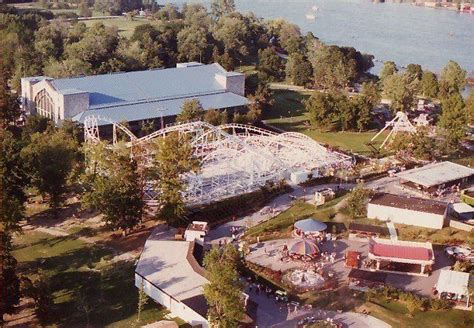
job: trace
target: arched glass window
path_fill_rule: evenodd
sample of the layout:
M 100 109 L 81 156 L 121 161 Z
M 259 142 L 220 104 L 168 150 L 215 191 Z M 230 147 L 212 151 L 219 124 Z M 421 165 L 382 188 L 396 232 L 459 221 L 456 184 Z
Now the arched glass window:
M 48 93 L 47 93 L 45 89 L 43 89 L 36 95 L 35 100 L 36 109 L 38 114 L 45 117 L 52 119 L 54 119 L 54 105 L 52 100 Z

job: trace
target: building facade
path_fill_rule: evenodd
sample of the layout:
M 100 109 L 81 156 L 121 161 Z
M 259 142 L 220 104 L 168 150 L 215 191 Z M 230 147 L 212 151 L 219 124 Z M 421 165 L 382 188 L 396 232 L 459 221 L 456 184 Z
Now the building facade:
M 162 69 L 79 77 L 55 79 L 46 76 L 26 77 L 21 79 L 21 92 L 23 108 L 32 115 L 40 115 L 51 119 L 58 124 L 67 118 L 82 124 L 87 116 L 92 115 L 106 119 L 99 121 L 99 125 L 107 125 L 111 122 L 135 122 L 159 118 L 172 118 L 179 114 L 184 101 L 192 99 L 199 100 L 204 109 L 230 109 L 241 108 L 250 102 L 244 97 L 245 89 L 245 74 L 226 71 L 217 63 L 206 65 L 193 62 L 177 64 L 176 68 Z
M 447 203 L 414 197 L 407 197 L 389 194 L 381 193 L 375 195 L 369 202 L 367 208 L 367 217 L 371 219 L 377 219 L 383 221 L 390 221 L 394 223 L 404 224 L 436 229 L 440 229 L 444 226 L 448 209 Z

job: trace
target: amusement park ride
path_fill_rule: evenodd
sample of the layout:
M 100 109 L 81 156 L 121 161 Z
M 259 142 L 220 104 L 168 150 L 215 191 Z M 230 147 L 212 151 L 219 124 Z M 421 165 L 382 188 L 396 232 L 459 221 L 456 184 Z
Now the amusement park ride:
M 377 137 L 381 135 L 385 130 L 391 127 L 391 130 L 382 143 L 378 149 L 382 149 L 390 139 L 395 137 L 399 132 L 416 133 L 416 127 L 410 122 L 406 113 L 399 111 L 392 120 L 386 123 L 384 128 L 383 128 L 371 139 L 371 143 L 378 138 Z
M 100 142 L 98 121 L 104 121 L 113 125 L 112 150 L 118 141 L 117 134 L 119 130 L 127 136 L 126 146 L 130 151 L 130 156 L 137 160 L 138 165 L 149 165 L 152 154 L 153 144 L 157 138 L 164 138 L 171 133 L 185 134 L 188 136 L 196 157 L 201 161 L 201 169 L 198 173 L 190 172 L 182 177 L 187 183 L 187 189 L 183 195 L 187 205 L 208 203 L 257 189 L 269 182 L 277 182 L 288 178 L 293 171 L 304 171 L 316 174 L 323 174 L 331 168 L 342 167 L 347 167 L 351 165 L 351 157 L 337 152 L 330 151 L 312 139 L 300 133 L 288 132 L 279 134 L 253 126 L 240 124 L 228 124 L 216 126 L 200 121 L 171 125 L 140 138 L 137 137 L 123 125 L 105 118 L 91 115 L 86 117 L 84 123 L 85 142 L 91 144 Z M 144 188 L 145 201 L 151 204 L 157 202 L 159 190 L 154 190 L 154 181 L 146 181 Z

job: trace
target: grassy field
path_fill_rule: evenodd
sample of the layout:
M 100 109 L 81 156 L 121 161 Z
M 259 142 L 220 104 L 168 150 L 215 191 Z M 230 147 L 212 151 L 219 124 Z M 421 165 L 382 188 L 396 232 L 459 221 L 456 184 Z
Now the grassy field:
M 155 25 L 159 24 L 159 21 L 154 21 L 148 20 L 144 18 L 135 18 L 132 20 L 128 19 L 125 17 L 119 17 L 121 18 L 105 19 L 99 19 L 82 21 L 89 27 L 99 22 L 103 24 L 108 27 L 117 27 L 118 31 L 120 35 L 127 38 L 131 37 L 133 33 L 135 28 L 140 25 L 146 24 L 150 24 Z
M 469 232 L 456 229 L 450 227 L 446 227 L 442 229 L 431 229 L 407 225 L 400 224 L 396 224 L 397 231 L 400 239 L 405 240 L 425 241 L 429 241 L 435 244 L 445 245 L 450 244 L 461 244 L 466 243 L 472 247 L 474 246 L 474 233 L 469 233 Z
M 90 315 L 90 325 L 96 327 L 132 327 L 136 325 L 136 314 L 138 294 L 137 290 L 134 286 L 134 267 L 133 262 L 123 261 L 110 261 L 114 252 L 108 247 L 100 243 L 90 244 L 72 236 L 59 237 L 36 231 L 28 231 L 15 238 L 15 249 L 13 254 L 18 261 L 18 266 L 23 275 L 31 275 L 41 268 L 49 282 L 49 287 L 54 299 L 54 305 L 51 311 L 48 327 L 85 327 L 87 323 L 85 313 L 78 309 L 81 299 L 92 308 Z M 168 313 L 150 300 L 143 312 L 140 325 L 162 319 Z
M 406 306 L 399 302 L 381 300 L 365 303 L 364 305 L 369 311 L 371 315 L 378 318 L 395 327 L 404 327 L 409 328 L 428 327 L 451 328 L 470 327 L 474 327 L 474 312 L 470 311 L 454 310 L 427 311 L 425 312 L 419 311 L 415 312 L 413 316 L 409 316 Z
M 274 90 L 274 105 L 272 109 L 264 118 L 266 122 L 276 127 L 284 130 L 304 133 L 320 143 L 326 144 L 346 150 L 365 155 L 370 155 L 373 149 L 367 144 L 378 131 L 364 132 L 360 133 L 354 132 L 329 132 L 317 130 L 310 128 L 309 117 L 301 101 L 306 99 L 311 95 L 311 91 Z M 373 144 L 376 148 L 380 145 L 386 134 L 382 134 Z
M 289 237 L 292 229 L 292 225 L 297 221 L 305 218 L 312 217 L 321 221 L 328 222 L 332 220 L 336 213 L 334 206 L 342 200 L 345 196 L 342 196 L 331 201 L 317 208 L 311 204 L 301 201 L 296 201 L 290 208 L 271 219 L 248 229 L 244 236 L 245 239 L 250 240 L 254 240 L 258 235 L 263 240 L 282 238 Z

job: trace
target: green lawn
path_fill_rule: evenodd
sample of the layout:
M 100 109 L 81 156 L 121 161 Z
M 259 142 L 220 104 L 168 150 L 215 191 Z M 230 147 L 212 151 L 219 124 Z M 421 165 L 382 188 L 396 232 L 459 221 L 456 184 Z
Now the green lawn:
M 54 297 L 54 305 L 51 310 L 49 326 L 54 327 L 85 327 L 87 323 L 85 313 L 78 309 L 80 293 L 85 301 L 92 309 L 90 316 L 90 325 L 96 327 L 131 327 L 136 325 L 136 315 L 138 292 L 134 285 L 134 266 L 132 262 L 120 261 L 111 263 L 112 249 L 100 243 L 90 245 L 72 236 L 60 237 L 33 231 L 28 231 L 15 238 L 15 248 L 13 255 L 18 259 L 18 266 L 24 275 L 35 274 L 40 267 L 49 281 L 50 291 Z M 147 323 L 162 319 L 167 313 L 166 309 L 161 308 L 150 300 L 142 314 L 141 324 Z
M 305 218 L 312 217 L 318 220 L 326 222 L 331 221 L 336 213 L 334 206 L 336 204 L 342 200 L 344 196 L 342 196 L 331 201 L 317 208 L 312 205 L 302 201 L 296 201 L 291 207 L 269 220 L 248 229 L 243 238 L 250 240 L 255 240 L 257 236 L 260 236 L 261 240 L 275 239 L 288 237 L 290 235 L 294 222 Z
M 375 302 L 368 302 L 363 306 L 367 307 L 371 315 L 380 319 L 395 327 L 411 327 L 415 328 L 422 327 L 439 327 L 447 328 L 474 327 L 474 312 L 470 311 L 454 310 L 428 311 L 424 312 L 420 311 L 415 312 L 414 316 L 409 316 L 407 308 L 399 302 L 380 301 Z
M 300 132 L 309 136 L 318 142 L 332 146 L 341 148 L 345 150 L 365 155 L 369 155 L 373 152 L 373 148 L 367 145 L 370 141 L 377 131 L 364 132 L 360 133 L 356 132 L 329 132 L 312 129 L 309 123 L 309 117 L 301 101 L 310 97 L 311 92 L 306 91 L 274 90 L 274 105 L 271 111 L 265 115 L 264 119 L 270 124 L 278 128 L 288 131 Z M 372 144 L 378 148 L 386 135 L 384 132 L 383 135 L 379 136 Z
M 474 233 L 469 233 L 469 232 L 456 229 L 450 227 L 446 227 L 442 229 L 431 229 L 407 225 L 400 224 L 396 224 L 397 231 L 400 239 L 405 240 L 425 241 L 429 241 L 435 244 L 445 245 L 448 244 L 461 244 L 466 243 L 470 245 L 471 247 L 474 246 Z
M 128 38 L 132 36 L 135 28 L 140 25 L 146 24 L 150 24 L 155 25 L 159 24 L 159 21 L 152 21 L 142 18 L 135 18 L 132 20 L 130 20 L 125 17 L 119 17 L 121 18 L 107 19 L 99 19 L 82 21 L 86 24 L 86 26 L 90 27 L 99 22 L 103 24 L 108 27 L 116 27 L 121 35 Z

